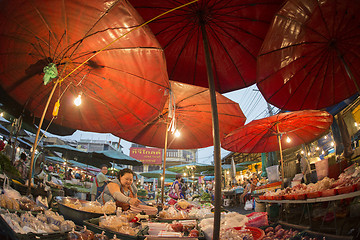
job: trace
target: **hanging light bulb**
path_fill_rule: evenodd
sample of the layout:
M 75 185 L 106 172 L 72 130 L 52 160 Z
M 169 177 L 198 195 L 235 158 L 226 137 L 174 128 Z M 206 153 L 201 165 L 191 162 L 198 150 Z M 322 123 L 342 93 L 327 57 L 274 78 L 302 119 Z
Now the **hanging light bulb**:
M 304 151 L 302 149 L 301 154 L 304 154 Z
M 333 147 L 335 145 L 334 142 L 331 142 L 331 146 Z
M 2 113 L 1 111 L 0 116 L 3 117 L 4 115 L 3 111 Z
M 183 175 L 186 176 L 188 174 L 184 173 Z
M 316 150 L 319 150 L 319 147 L 316 147 Z
M 288 136 L 286 139 L 287 144 L 288 143 L 292 142 L 291 141 L 291 140 Z
M 176 136 L 174 137 L 179 137 L 181 135 L 179 131 L 180 130 L 176 130 L 174 134 Z
M 358 125 L 357 122 L 354 123 L 355 127 L 359 126 Z
M 310 154 L 312 153 L 308 152 L 308 156 L 312 155 Z
M 82 101 L 81 98 L 81 92 L 76 99 L 75 98 L 74 103 L 76 106 L 80 106 Z
M 325 136 L 324 139 L 327 139 L 327 136 Z
M 322 150 L 322 154 L 325 154 L 324 150 Z

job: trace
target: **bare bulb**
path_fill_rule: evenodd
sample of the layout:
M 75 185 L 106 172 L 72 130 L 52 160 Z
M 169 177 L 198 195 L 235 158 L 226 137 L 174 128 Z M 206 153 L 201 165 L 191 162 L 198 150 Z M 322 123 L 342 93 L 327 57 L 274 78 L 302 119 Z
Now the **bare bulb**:
M 77 106 L 80 106 L 82 102 L 81 98 L 81 94 L 77 95 L 79 96 L 74 100 L 74 104 Z
M 288 143 L 292 142 L 291 141 L 291 140 L 288 136 L 286 139 L 287 144 Z
M 176 136 L 174 137 L 179 137 L 181 135 L 179 131 L 180 130 L 176 130 L 174 134 Z

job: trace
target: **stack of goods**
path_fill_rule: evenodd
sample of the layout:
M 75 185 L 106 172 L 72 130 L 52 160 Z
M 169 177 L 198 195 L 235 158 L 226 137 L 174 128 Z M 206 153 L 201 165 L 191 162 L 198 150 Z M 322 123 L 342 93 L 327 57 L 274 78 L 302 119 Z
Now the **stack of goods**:
M 299 233 L 297 230 L 289 229 L 284 229 L 280 224 L 275 227 L 267 227 L 265 230 L 265 232 L 266 236 L 262 239 L 265 240 L 269 240 L 276 239 L 283 240 L 290 239 Z
M 14 210 L 19 211 L 17 210 L 32 211 L 44 211 L 44 208 L 37 205 L 35 201 L 30 199 L 30 198 L 23 196 L 22 196 L 16 200 L 16 199 L 9 197 L 5 194 L 1 194 L 3 195 L 0 195 L 0 207 L 5 209 Z
M 130 206 L 130 210 L 135 213 L 145 213 L 147 215 L 156 215 L 158 213 L 158 209 L 155 207 L 153 207 L 141 204 L 141 205 L 136 206 L 132 205 Z
M 52 233 L 61 231 L 62 232 L 70 231 L 76 225 L 71 221 L 65 221 L 64 218 L 55 213 L 50 211 L 46 211 L 45 214 L 39 214 L 35 217 L 29 212 L 23 213 L 20 217 L 14 213 L 9 213 L 1 214 L 2 217 L 11 228 L 15 232 L 20 234 L 35 233 L 43 234 L 46 233 Z
M 152 222 L 148 223 L 148 229 L 149 227 L 148 233 L 150 236 L 169 237 L 184 237 L 184 236 L 197 238 L 198 236 L 199 238 L 199 232 L 197 229 L 197 222 L 194 220 L 185 220 L 181 221 L 174 221 L 171 223 L 154 223 Z
M 213 216 L 212 212 L 211 211 L 212 206 L 210 203 L 199 206 L 197 204 L 188 202 L 188 201 L 181 199 L 183 200 L 180 200 L 176 203 L 172 205 L 164 207 L 164 209 L 160 212 L 159 213 L 159 217 L 165 219 L 200 219 Z
M 103 213 L 107 214 L 111 214 L 115 212 L 116 210 L 116 205 L 115 203 L 111 201 L 107 202 L 103 205 L 96 201 L 92 201 L 84 202 L 83 203 L 78 200 L 74 202 L 64 203 L 65 206 L 78 210 L 87 212 L 98 213 L 102 214 Z
M 222 215 L 220 225 L 220 230 L 223 234 L 227 234 L 230 228 L 239 227 L 244 227 L 247 222 L 248 222 L 248 218 L 244 215 L 234 212 L 230 212 L 228 213 L 222 213 Z M 202 220 L 199 225 L 201 229 L 205 234 L 208 238 L 212 239 L 213 232 L 214 220 L 213 218 L 208 218 Z M 221 234 L 220 239 L 229 239 L 228 236 L 222 236 Z M 232 231 L 230 232 L 234 232 L 236 236 L 239 236 L 238 232 Z
M 263 195 L 260 199 L 274 200 L 280 200 L 285 199 L 289 200 L 293 199 L 298 200 L 309 198 L 325 197 L 332 196 L 338 194 L 343 194 L 352 192 L 360 189 L 360 167 L 349 167 L 345 172 L 341 174 L 337 180 L 331 179 L 327 177 L 316 183 L 315 184 L 311 183 L 307 185 L 303 184 L 299 184 L 291 188 L 289 187 L 285 189 L 281 190 L 279 189 L 275 192 L 268 192 Z
M 129 235 L 135 235 L 138 233 L 139 229 L 135 227 L 132 227 L 131 221 L 134 217 L 134 215 L 128 214 L 129 215 L 121 214 L 123 215 L 118 215 L 106 216 L 100 217 L 99 222 L 99 226 L 105 229 L 107 229 L 116 232 Z
M 70 233 L 69 231 L 67 240 L 119 240 L 116 236 L 115 234 L 114 237 L 110 239 L 102 232 L 101 234 L 95 234 L 91 231 L 86 229 L 86 225 L 81 231 L 76 231 L 73 229 Z

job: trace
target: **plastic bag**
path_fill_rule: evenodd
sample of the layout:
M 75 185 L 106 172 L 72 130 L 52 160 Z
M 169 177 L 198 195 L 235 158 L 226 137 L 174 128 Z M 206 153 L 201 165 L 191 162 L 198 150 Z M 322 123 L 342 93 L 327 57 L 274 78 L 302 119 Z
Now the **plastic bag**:
M 8 177 L 5 177 L 3 185 L 3 190 L 5 195 L 10 198 L 16 199 L 16 200 L 21 198 L 21 194 L 20 193 L 9 186 L 9 181 Z
M 247 210 L 252 210 L 253 208 L 253 204 L 251 200 L 247 200 L 249 201 L 246 201 L 244 209 Z

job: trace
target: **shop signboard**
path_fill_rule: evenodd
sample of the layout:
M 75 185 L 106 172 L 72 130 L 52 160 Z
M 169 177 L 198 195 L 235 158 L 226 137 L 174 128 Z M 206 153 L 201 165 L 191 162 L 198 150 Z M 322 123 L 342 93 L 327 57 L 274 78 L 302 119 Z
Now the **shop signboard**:
M 162 164 L 162 149 L 156 148 L 148 148 L 134 147 L 130 147 L 130 157 L 132 157 L 140 161 L 145 165 L 158 165 Z

